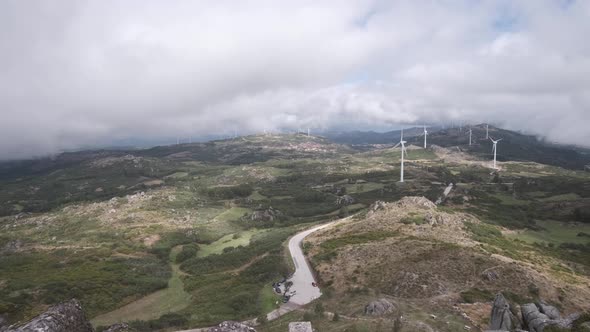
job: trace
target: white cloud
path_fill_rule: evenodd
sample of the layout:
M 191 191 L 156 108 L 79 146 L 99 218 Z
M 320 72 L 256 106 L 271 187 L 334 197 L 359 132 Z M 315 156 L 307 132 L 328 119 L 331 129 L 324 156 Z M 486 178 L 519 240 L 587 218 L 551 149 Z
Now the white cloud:
M 65 148 L 104 143 L 124 137 L 158 137 L 232 132 L 236 127 L 242 132 L 284 127 L 328 127 L 344 123 L 371 124 L 425 122 L 457 120 L 502 122 L 510 128 L 528 130 L 562 142 L 588 144 L 590 132 L 590 44 L 585 41 L 590 32 L 590 3 L 578 0 L 566 6 L 560 1 L 378 1 L 169 1 L 73 1 L 25 3 L 15 0 L 0 2 L 0 73 L 0 157 L 23 157 L 55 152 Z

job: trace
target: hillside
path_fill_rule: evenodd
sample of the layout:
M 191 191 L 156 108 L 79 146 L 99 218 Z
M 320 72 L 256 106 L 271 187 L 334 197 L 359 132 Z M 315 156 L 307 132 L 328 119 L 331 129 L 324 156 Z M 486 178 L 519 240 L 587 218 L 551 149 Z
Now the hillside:
M 587 300 L 590 296 L 590 264 L 575 264 L 552 253 L 545 248 L 519 241 L 512 241 L 504 235 L 507 230 L 483 223 L 473 216 L 462 213 L 451 213 L 446 209 L 440 209 L 424 198 L 407 197 L 395 203 L 378 203 L 366 214 L 342 222 L 335 226 L 313 234 L 304 245 L 321 280 L 328 290 L 323 302 L 327 311 L 337 312 L 344 316 L 361 316 L 368 302 L 384 297 L 395 305 L 395 310 L 384 316 L 392 320 L 404 315 L 403 331 L 430 330 L 424 324 L 435 330 L 457 331 L 465 325 L 485 330 L 488 326 L 492 300 L 497 292 L 503 292 L 514 305 L 543 300 L 558 306 L 565 313 L 582 312 L 590 309 Z
M 502 138 L 498 151 L 498 160 L 507 161 L 529 161 L 572 169 L 583 170 L 585 165 L 590 165 L 590 150 L 582 148 L 548 143 L 536 137 L 494 127 L 489 125 L 489 135 L 495 139 Z M 492 157 L 492 143 L 486 139 L 486 125 L 480 124 L 472 127 L 472 145 L 469 147 L 469 127 L 458 127 L 448 128 L 436 127 L 428 128 L 428 143 L 444 147 L 457 147 L 484 158 Z M 382 133 L 370 132 L 356 132 L 333 133 L 326 136 L 336 142 L 355 145 L 380 144 L 394 144 L 398 142 L 401 134 L 400 130 Z M 413 127 L 404 130 L 404 136 L 411 144 L 423 145 L 423 128 Z
M 427 314 L 438 310 L 458 324 L 466 324 L 448 303 L 478 302 L 482 309 L 493 299 L 494 291 L 514 292 L 514 299 L 530 299 L 529 283 L 539 284 L 539 294 L 568 311 L 589 309 L 579 298 L 586 293 L 575 288 L 587 281 L 589 264 L 590 172 L 520 159 L 499 162 L 500 171 L 491 170 L 485 144 L 455 149 L 453 133 L 432 132 L 442 144 L 425 150 L 410 138 L 404 183 L 400 183 L 400 150 L 389 145 L 348 146 L 320 137 L 300 135 L 259 135 L 202 143 L 162 146 L 144 150 L 68 152 L 51 158 L 1 164 L 0 170 L 0 318 L 7 323 L 23 322 L 57 303 L 77 297 L 96 328 L 124 320 L 140 331 L 162 331 L 213 325 L 222 321 L 250 319 L 272 311 L 282 300 L 270 286 L 294 271 L 284 244 L 292 234 L 317 224 L 348 217 L 346 223 L 310 238 L 309 254 L 327 291 L 321 301 L 328 310 L 352 316 L 336 324 L 324 318 L 312 317 L 322 331 L 341 330 L 354 326 L 365 302 L 382 293 L 410 310 L 413 321 L 431 325 Z M 385 210 L 369 212 L 376 201 L 397 202 L 410 195 L 440 202 L 439 208 L 389 204 Z M 489 284 L 479 279 L 480 270 L 498 265 L 502 280 Z M 298 310 L 279 319 L 276 324 L 303 318 Z M 338 295 L 351 299 L 349 308 L 334 303 Z M 423 220 L 427 215 L 443 222 L 434 226 Z M 442 194 L 450 182 L 454 184 L 448 198 Z M 502 135 L 514 137 L 523 139 L 520 134 L 501 131 Z M 560 301 L 561 288 L 569 296 Z M 505 256 L 514 261 L 503 264 Z

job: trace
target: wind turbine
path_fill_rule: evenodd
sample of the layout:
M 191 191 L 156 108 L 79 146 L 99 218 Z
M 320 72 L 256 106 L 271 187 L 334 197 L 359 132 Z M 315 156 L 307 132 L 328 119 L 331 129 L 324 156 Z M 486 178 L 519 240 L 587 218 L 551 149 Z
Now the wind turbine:
M 308 126 L 307 131 L 307 135 L 309 138 L 310 134 L 310 129 Z
M 423 133 L 422 132 L 421 136 L 423 135 L 424 137 L 424 149 L 428 148 L 427 147 L 427 138 L 428 132 L 425 125 L 424 125 L 423 129 Z
M 489 139 L 489 126 L 486 122 L 486 139 Z
M 469 133 L 469 146 L 473 145 L 472 144 L 472 129 L 470 126 Z
M 503 139 L 493 140 L 492 138 L 488 138 L 492 141 L 493 145 L 493 153 L 494 157 L 493 162 L 493 168 L 496 169 L 497 169 L 496 164 L 497 146 L 497 143 Z
M 404 153 L 407 157 L 407 151 L 405 145 L 406 141 L 403 140 L 403 130 L 402 128 L 401 133 L 400 142 L 395 146 L 393 147 L 395 148 L 400 145 L 401 145 L 401 159 L 400 178 L 400 182 L 404 183 Z

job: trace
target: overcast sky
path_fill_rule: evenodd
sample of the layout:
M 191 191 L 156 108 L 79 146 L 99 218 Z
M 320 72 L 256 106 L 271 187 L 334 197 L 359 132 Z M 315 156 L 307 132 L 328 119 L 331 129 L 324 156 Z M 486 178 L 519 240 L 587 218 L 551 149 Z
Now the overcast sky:
M 590 1 L 540 0 L 505 1 L 465 0 L 352 1 L 348 0 L 191 1 L 107 0 L 38 1 L 0 0 L 0 158 L 19 158 L 46 154 L 82 146 L 102 145 L 128 138 L 182 137 L 239 132 L 248 133 L 281 128 L 328 128 L 351 123 L 382 128 L 391 125 L 442 121 L 495 122 L 507 128 L 529 131 L 565 143 L 590 144 Z

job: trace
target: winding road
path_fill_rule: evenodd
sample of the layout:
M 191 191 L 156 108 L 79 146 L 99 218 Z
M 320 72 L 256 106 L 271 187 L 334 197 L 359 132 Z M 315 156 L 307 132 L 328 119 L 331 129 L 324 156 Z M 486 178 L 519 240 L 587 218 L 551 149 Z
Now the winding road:
M 268 320 L 272 320 L 277 318 L 304 305 L 313 301 L 322 295 L 321 291 L 319 287 L 315 287 L 311 284 L 316 282 L 311 268 L 304 255 L 302 247 L 302 242 L 308 235 L 312 233 L 330 226 L 342 219 L 314 227 L 296 234 L 289 241 L 288 248 L 293 260 L 295 267 L 295 272 L 289 280 L 293 282 L 290 291 L 296 294 L 291 297 L 289 302 L 284 304 L 278 309 L 271 312 L 267 315 Z
M 298 233 L 289 240 L 288 248 L 293 260 L 295 267 L 295 272 L 289 280 L 293 282 L 290 291 L 295 291 L 295 295 L 291 297 L 290 301 L 282 305 L 278 308 L 267 314 L 267 320 L 273 320 L 289 312 L 297 309 L 304 305 L 313 301 L 322 295 L 319 287 L 314 287 L 311 283 L 316 282 L 312 271 L 307 261 L 303 252 L 302 245 L 303 240 L 310 234 L 319 230 L 324 229 L 344 219 L 339 219 Z M 202 332 L 207 331 L 207 329 L 192 329 L 177 332 Z M 242 323 L 250 325 L 257 325 L 256 318 Z

